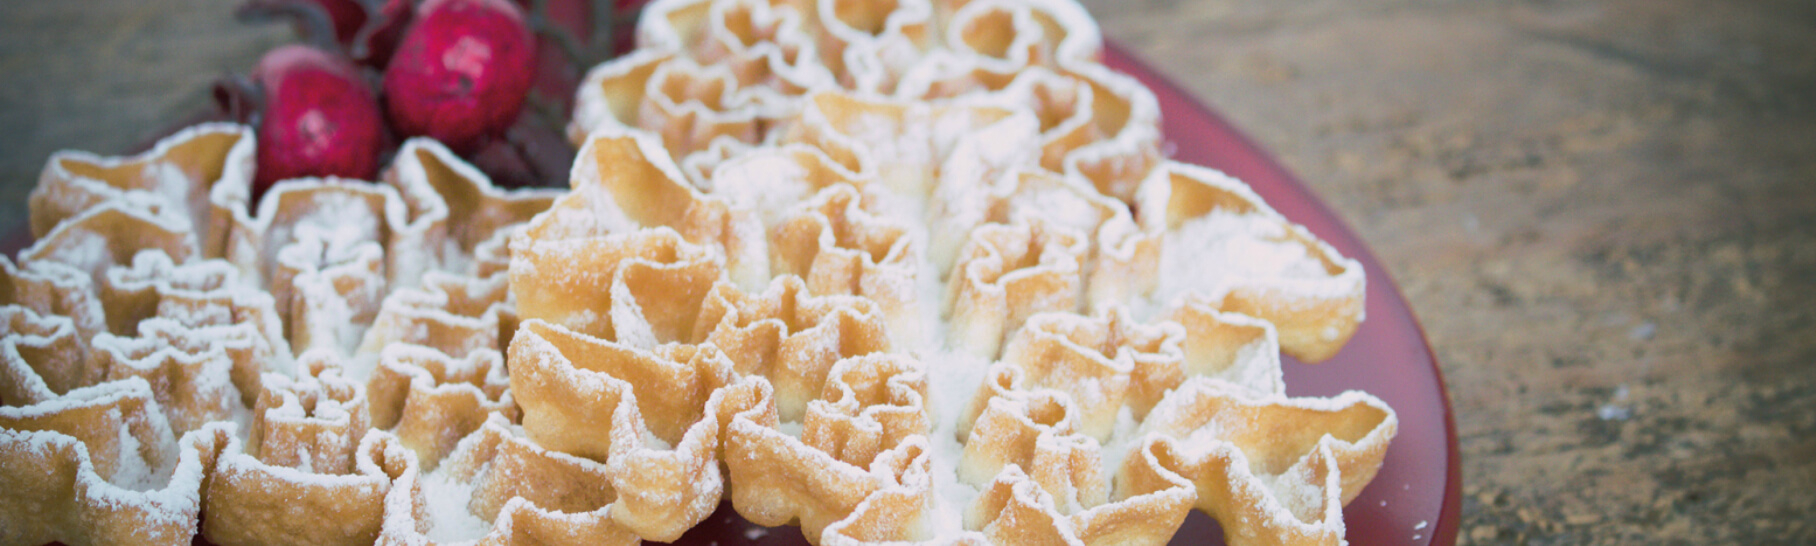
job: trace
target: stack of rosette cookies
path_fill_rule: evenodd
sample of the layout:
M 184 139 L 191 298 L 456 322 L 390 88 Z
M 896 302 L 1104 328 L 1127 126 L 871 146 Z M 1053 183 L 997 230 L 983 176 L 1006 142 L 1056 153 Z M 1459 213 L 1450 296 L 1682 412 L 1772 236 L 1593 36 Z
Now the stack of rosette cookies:
M 798 525 L 811 543 L 1164 544 L 1194 508 L 1218 520 L 1230 544 L 1343 544 L 1342 507 L 1372 479 L 1398 426 L 1393 410 L 1366 392 L 1300 399 L 1284 395 L 1281 353 L 1312 363 L 1334 355 L 1364 318 L 1362 268 L 1268 206 L 1240 180 L 1163 157 L 1155 97 L 1136 80 L 1105 68 L 1097 25 L 1071 0 L 660 0 L 645 7 L 634 51 L 589 71 L 567 134 L 580 149 L 566 190 L 501 190 L 435 140 L 408 140 L 378 180 L 281 180 L 254 203 L 256 135 L 244 125 L 196 125 L 131 158 L 64 152 L 50 158 L 30 203 L 34 244 L 0 267 L 0 544 L 188 544 L 196 536 L 217 544 L 613 544 L 675 540 L 726 502 L 761 526 Z

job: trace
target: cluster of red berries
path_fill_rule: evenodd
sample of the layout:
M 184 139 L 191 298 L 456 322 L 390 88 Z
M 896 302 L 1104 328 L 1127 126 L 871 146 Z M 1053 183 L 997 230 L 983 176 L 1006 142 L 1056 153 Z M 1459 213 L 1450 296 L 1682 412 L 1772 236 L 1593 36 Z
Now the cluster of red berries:
M 582 58 L 572 44 L 604 41 L 591 23 L 599 17 L 612 26 L 622 20 L 612 15 L 642 2 L 592 2 L 577 0 L 248 0 L 239 11 L 243 19 L 289 18 L 308 43 L 284 45 L 265 53 L 248 78 L 229 78 L 216 88 L 217 101 L 230 117 L 256 125 L 259 141 L 255 195 L 282 179 L 317 176 L 373 179 L 401 139 L 424 136 L 439 140 L 506 186 L 563 184 L 573 152 L 559 132 L 582 66 L 601 59 Z M 524 109 L 533 89 L 539 94 L 543 120 Z

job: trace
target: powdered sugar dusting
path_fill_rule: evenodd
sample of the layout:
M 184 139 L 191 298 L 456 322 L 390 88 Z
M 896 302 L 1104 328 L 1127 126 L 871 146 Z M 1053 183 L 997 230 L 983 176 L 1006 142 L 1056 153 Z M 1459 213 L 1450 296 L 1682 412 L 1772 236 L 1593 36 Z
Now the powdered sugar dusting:
M 161 446 L 145 446 L 132 432 L 130 426 L 120 426 L 119 431 L 119 454 L 116 461 L 114 474 L 109 478 L 109 482 L 115 485 L 132 491 L 145 492 L 160 489 L 169 483 L 174 466 L 170 465 L 156 465 L 146 459 L 146 450 L 158 450 Z M 167 461 L 174 461 L 175 453 L 166 453 L 160 458 Z
M 940 317 L 939 304 L 923 304 L 921 308 L 926 321 L 922 330 L 933 333 L 924 350 L 913 351 L 918 359 L 926 365 L 929 381 L 929 407 L 933 409 L 933 426 L 929 440 L 932 448 L 931 472 L 936 498 L 933 525 L 938 536 L 955 536 L 964 531 L 964 515 L 980 493 L 974 486 L 959 481 L 957 464 L 961 460 L 964 448 L 957 435 L 960 410 L 975 394 L 991 362 L 966 350 L 948 347 L 947 325 Z M 920 297 L 922 302 L 939 301 L 946 289 L 931 265 L 922 260 L 923 271 L 918 276 Z
M 473 493 L 473 484 L 452 479 L 445 472 L 435 472 L 419 477 L 430 527 L 427 535 L 430 539 L 441 542 L 471 541 L 484 537 L 491 529 L 491 524 L 472 513 L 469 508 Z
M 1309 469 L 1297 466 L 1278 476 L 1262 474 L 1256 477 L 1273 492 L 1273 497 L 1294 517 L 1304 522 L 1315 522 L 1320 520 L 1325 500 L 1325 490 L 1315 480 Z
M 1227 288 L 1231 277 L 1284 278 L 1319 278 L 1329 276 L 1323 265 L 1303 244 L 1289 238 L 1281 220 L 1265 216 L 1216 210 L 1199 217 L 1191 219 L 1168 231 L 1163 240 L 1160 274 L 1161 301 L 1167 301 L 1174 295 L 1192 291 L 1212 296 Z

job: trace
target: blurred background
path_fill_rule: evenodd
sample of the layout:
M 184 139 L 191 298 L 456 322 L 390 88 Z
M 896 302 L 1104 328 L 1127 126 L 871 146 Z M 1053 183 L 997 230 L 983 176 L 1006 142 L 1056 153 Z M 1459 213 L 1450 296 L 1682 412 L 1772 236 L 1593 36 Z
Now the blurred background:
M 1320 194 L 1375 249 L 1418 312 L 1450 386 L 1464 466 L 1463 543 L 1816 543 L 1816 369 L 1816 5 L 1800 0 L 1695 1 L 1691 0 L 1085 0 L 1108 36 L 1179 83 L 1270 150 Z M 84 2 L 8 1 L 0 7 L 0 230 L 25 223 L 25 200 L 48 154 L 63 147 L 118 154 L 149 141 L 210 104 L 209 85 L 221 74 L 247 71 L 264 51 L 294 38 L 287 25 L 248 26 L 233 20 L 234 0 L 91 0 Z

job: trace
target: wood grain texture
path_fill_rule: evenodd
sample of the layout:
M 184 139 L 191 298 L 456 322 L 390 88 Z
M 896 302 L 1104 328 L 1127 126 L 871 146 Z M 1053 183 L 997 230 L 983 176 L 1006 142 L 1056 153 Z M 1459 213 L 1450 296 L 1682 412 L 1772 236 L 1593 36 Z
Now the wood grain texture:
M 98 0 L 75 2 L 25 0 L 0 2 L 0 109 L 0 230 L 24 224 L 27 197 L 50 153 L 72 147 L 107 154 L 124 152 L 172 128 L 172 124 L 210 104 L 209 87 L 216 77 L 232 72 L 246 73 L 264 51 L 294 36 L 286 25 L 250 26 L 233 20 L 234 0 Z
M 1694 1 L 1690 0 L 1086 0 L 1107 32 L 1229 117 L 1293 168 L 1369 241 L 1419 312 L 1451 387 L 1465 461 L 1464 543 L 1649 543 L 1816 543 L 1816 349 L 1816 38 L 1816 4 L 1797 0 Z M 84 2 L 15 1 L 0 6 L 0 224 L 23 224 L 25 197 L 50 151 L 72 147 L 114 154 L 149 138 L 206 103 L 208 82 L 225 71 L 246 71 L 263 51 L 289 38 L 289 29 L 235 24 L 230 0 L 91 0 Z

